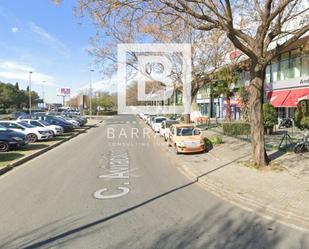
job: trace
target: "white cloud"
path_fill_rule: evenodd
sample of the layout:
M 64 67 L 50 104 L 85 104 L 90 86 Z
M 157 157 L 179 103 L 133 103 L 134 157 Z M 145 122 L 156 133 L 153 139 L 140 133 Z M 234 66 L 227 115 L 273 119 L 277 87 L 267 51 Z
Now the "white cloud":
M 38 72 L 36 69 L 30 66 L 22 64 L 12 61 L 0 61 L 0 81 L 2 77 L 13 82 L 16 81 L 20 80 L 28 82 L 29 78 L 29 71 L 33 72 L 31 76 L 32 82 L 35 84 L 42 84 L 42 82 L 46 82 L 43 84 L 50 86 L 56 86 L 55 81 L 55 80 L 52 76 L 42 73 Z
M 51 34 L 49 33 L 44 29 L 36 24 L 32 22 L 30 22 L 30 28 L 32 32 L 38 35 L 42 38 L 47 41 L 53 45 L 63 48 L 65 48 L 65 45 L 59 40 Z
M 15 33 L 19 31 L 19 28 L 17 27 L 12 27 L 11 30 L 14 34 Z

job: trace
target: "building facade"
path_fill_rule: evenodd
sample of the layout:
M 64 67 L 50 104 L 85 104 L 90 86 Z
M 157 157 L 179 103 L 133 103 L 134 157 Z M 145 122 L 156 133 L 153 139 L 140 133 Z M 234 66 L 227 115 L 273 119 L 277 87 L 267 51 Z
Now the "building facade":
M 306 44 L 309 39 L 307 37 L 302 39 L 292 48 L 281 54 L 268 65 L 266 69 L 265 81 L 266 95 L 268 101 L 277 109 L 278 117 L 281 118 L 294 118 L 294 113 L 298 104 L 301 100 L 309 97 L 309 48 Z

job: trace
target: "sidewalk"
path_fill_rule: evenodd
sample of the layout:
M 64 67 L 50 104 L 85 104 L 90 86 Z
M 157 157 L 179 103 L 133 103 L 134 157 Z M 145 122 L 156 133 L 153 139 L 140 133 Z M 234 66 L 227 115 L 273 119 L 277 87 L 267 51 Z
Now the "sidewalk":
M 250 143 L 236 138 L 223 136 L 224 143 L 216 146 L 208 153 L 189 155 L 173 155 L 178 162 L 179 168 L 182 172 L 193 180 L 198 180 L 206 189 L 222 198 L 242 207 L 268 217 L 276 219 L 286 223 L 309 229 L 309 153 L 302 155 L 298 155 L 289 152 L 284 154 L 279 151 L 267 151 L 274 159 L 275 157 L 273 170 L 259 170 L 248 166 L 251 150 Z M 204 135 L 208 137 L 217 133 L 207 130 Z M 169 154 L 174 153 L 170 148 Z

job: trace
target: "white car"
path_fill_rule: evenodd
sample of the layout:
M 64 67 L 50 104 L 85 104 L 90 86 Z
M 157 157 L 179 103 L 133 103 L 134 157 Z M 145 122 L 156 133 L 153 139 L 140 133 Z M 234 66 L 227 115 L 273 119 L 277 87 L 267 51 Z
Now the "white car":
M 156 131 L 156 133 L 160 132 L 161 123 L 166 120 L 166 117 L 158 116 L 160 117 L 155 117 L 151 123 L 151 126 L 155 133 Z
M 64 131 L 62 127 L 57 125 L 54 125 L 49 123 L 44 120 L 40 120 L 24 119 L 19 120 L 27 123 L 37 127 L 44 127 L 51 130 L 54 136 L 63 134 Z
M 49 129 L 42 127 L 36 127 L 26 122 L 20 121 L 0 121 L 0 125 L 12 130 L 21 132 L 27 135 L 29 142 L 35 142 L 38 140 L 44 140 L 49 139 L 53 137 L 52 131 Z
M 175 124 L 179 124 L 180 123 L 176 120 L 170 119 L 168 119 L 166 120 L 161 123 L 160 132 L 160 136 L 162 136 L 163 137 L 166 142 L 169 136 L 170 130 L 171 125 Z

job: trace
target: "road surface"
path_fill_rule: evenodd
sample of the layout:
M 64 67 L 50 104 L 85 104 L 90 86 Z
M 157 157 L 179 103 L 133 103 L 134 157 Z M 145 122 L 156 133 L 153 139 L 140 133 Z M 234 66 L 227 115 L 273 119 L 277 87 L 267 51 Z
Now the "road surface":
M 199 184 L 190 181 L 178 171 L 177 167 L 161 146 L 165 146 L 148 137 L 148 132 L 140 120 L 133 116 L 116 116 L 106 120 L 104 124 L 92 129 L 68 142 L 0 177 L 0 248 L 52 248 L 93 249 L 103 248 L 114 249 L 161 248 L 167 249 L 180 248 L 213 248 L 258 249 L 262 248 L 279 249 L 301 249 L 309 248 L 309 237 L 308 233 L 260 217 L 219 199 L 201 188 Z

